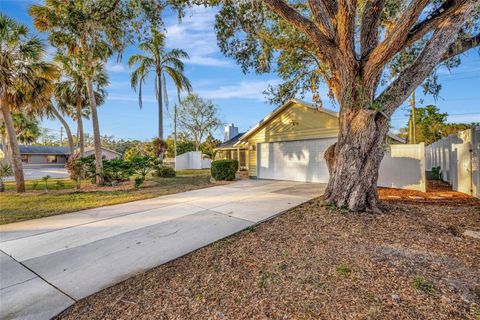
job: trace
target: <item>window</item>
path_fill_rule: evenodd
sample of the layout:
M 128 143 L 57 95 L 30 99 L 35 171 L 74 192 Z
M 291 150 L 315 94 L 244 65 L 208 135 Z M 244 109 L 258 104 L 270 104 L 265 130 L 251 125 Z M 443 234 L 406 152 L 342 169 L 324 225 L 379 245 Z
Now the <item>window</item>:
M 28 155 L 23 154 L 22 153 L 21 158 L 22 163 L 28 163 Z
M 47 163 L 57 163 L 57 156 L 55 155 L 47 155 L 46 157 Z

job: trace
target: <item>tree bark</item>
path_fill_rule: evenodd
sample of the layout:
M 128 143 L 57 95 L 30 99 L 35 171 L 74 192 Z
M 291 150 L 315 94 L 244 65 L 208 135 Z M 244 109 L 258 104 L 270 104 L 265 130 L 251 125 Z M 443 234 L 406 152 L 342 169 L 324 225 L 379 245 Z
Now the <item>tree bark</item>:
M 82 100 L 83 99 L 79 98 L 76 105 L 77 127 L 78 135 L 77 139 L 78 141 L 79 153 L 80 157 L 84 157 L 85 148 L 84 137 L 83 122 L 82 117 L 83 119 L 82 104 Z
M 383 157 L 389 120 L 381 112 L 360 108 L 344 107 L 340 115 L 340 129 L 337 143 L 330 147 L 324 155 L 330 172 L 330 178 L 323 198 L 341 208 L 347 208 L 353 211 L 363 211 L 380 212 L 378 205 L 377 183 L 379 166 Z
M 96 181 L 96 185 L 103 185 L 104 181 L 102 174 L 103 167 L 102 156 L 101 143 L 101 139 L 97 109 L 96 99 L 94 93 L 93 87 L 91 79 L 87 75 L 86 80 L 87 89 L 87 93 L 89 97 L 89 102 L 91 111 L 91 115 L 93 131 L 93 135 L 95 154 Z
M 25 182 L 24 178 L 23 167 L 20 154 L 19 146 L 15 131 L 12 117 L 10 108 L 8 104 L 4 101 L 0 101 L 2 112 L 4 119 L 6 129 L 9 142 L 9 152 L 11 152 L 12 162 L 14 173 L 16 185 L 16 190 L 19 194 L 25 192 Z
M 158 101 L 158 111 L 159 115 L 158 122 L 158 137 L 163 140 L 163 93 L 162 89 L 161 72 L 158 72 L 157 76 L 158 80 L 158 89 L 157 87 L 158 93 L 157 97 Z
M 55 116 L 62 124 L 65 129 L 69 146 L 70 154 L 73 155 L 75 151 L 74 142 L 73 143 L 73 138 L 69 125 L 57 109 L 53 106 L 52 107 L 52 112 Z

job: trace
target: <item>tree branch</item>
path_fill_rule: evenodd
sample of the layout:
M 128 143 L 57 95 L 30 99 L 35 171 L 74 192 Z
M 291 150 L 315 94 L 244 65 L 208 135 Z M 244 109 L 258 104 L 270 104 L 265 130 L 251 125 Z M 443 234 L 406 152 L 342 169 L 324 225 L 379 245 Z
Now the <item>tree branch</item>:
M 378 40 L 379 34 L 378 30 L 381 14 L 385 4 L 385 0 L 366 0 L 364 8 L 361 26 L 360 34 L 360 38 L 361 58 L 366 57 L 378 44 Z
M 340 51 L 350 58 L 355 59 L 355 50 L 354 46 L 355 42 L 355 20 L 357 1 L 355 0 L 339 0 L 338 3 L 337 26 L 337 30 L 339 41 L 339 45 Z
M 338 50 L 334 43 L 316 26 L 314 22 L 306 18 L 297 11 L 282 0 L 262 0 L 269 8 L 269 9 L 277 14 L 294 26 L 294 27 L 303 32 L 318 46 L 322 59 L 326 62 L 333 62 L 337 60 L 336 56 Z
M 332 1 L 318 0 L 308 0 L 308 4 L 319 29 L 330 39 L 335 39 L 335 27 L 334 29 L 335 21 L 335 14 L 332 7 L 331 8 Z
M 461 4 L 465 3 L 465 0 L 450 0 L 443 3 L 440 7 L 429 14 L 425 19 L 418 23 L 409 31 L 405 46 L 409 46 L 411 45 L 420 39 L 426 34 L 434 29 L 452 13 Z
M 418 19 L 423 10 L 429 2 L 429 0 L 412 0 L 402 16 L 398 18 L 397 23 L 391 32 L 386 36 L 385 40 L 372 50 L 368 60 L 365 66 L 365 79 L 367 82 L 375 79 L 389 60 L 398 52 L 403 48 L 410 29 Z
M 422 51 L 413 63 L 401 73 L 393 83 L 375 100 L 375 104 L 382 106 L 385 114 L 389 117 L 412 92 L 415 88 L 423 82 L 426 78 L 442 60 L 452 44 L 455 40 L 466 18 L 473 10 L 475 6 L 474 1 L 467 1 L 461 5 L 447 18 L 441 22 Z
M 443 57 L 441 61 L 444 61 L 463 53 L 469 50 L 478 46 L 480 46 L 480 33 L 472 37 L 462 40 L 463 41 L 453 43 L 449 48 Z

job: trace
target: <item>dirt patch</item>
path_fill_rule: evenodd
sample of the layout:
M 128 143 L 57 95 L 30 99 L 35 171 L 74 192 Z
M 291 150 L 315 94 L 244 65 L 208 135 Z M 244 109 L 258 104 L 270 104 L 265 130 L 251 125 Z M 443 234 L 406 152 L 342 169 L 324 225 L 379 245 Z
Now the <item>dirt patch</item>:
M 461 235 L 466 230 L 480 230 L 480 204 L 471 200 L 452 205 L 431 203 L 427 205 L 400 201 L 390 201 L 382 203 L 389 212 L 383 215 L 343 212 L 328 209 L 317 199 L 293 209 L 281 216 L 169 263 L 136 276 L 81 301 L 60 315 L 59 319 L 378 319 L 478 319 L 480 315 L 480 240 Z

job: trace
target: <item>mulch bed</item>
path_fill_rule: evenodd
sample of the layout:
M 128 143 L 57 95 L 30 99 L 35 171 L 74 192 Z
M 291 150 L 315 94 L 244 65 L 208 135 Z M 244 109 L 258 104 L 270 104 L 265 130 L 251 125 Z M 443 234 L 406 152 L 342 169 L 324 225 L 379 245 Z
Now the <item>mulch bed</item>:
M 387 213 L 379 215 L 328 210 L 319 199 L 312 200 L 276 218 L 132 278 L 87 298 L 76 304 L 58 317 L 62 319 L 480 319 L 480 240 L 462 235 L 465 230 L 480 230 L 480 203 L 475 199 L 458 195 L 446 200 L 414 200 L 403 199 L 382 201 Z M 394 190 L 380 190 L 381 199 L 388 194 L 404 196 Z

